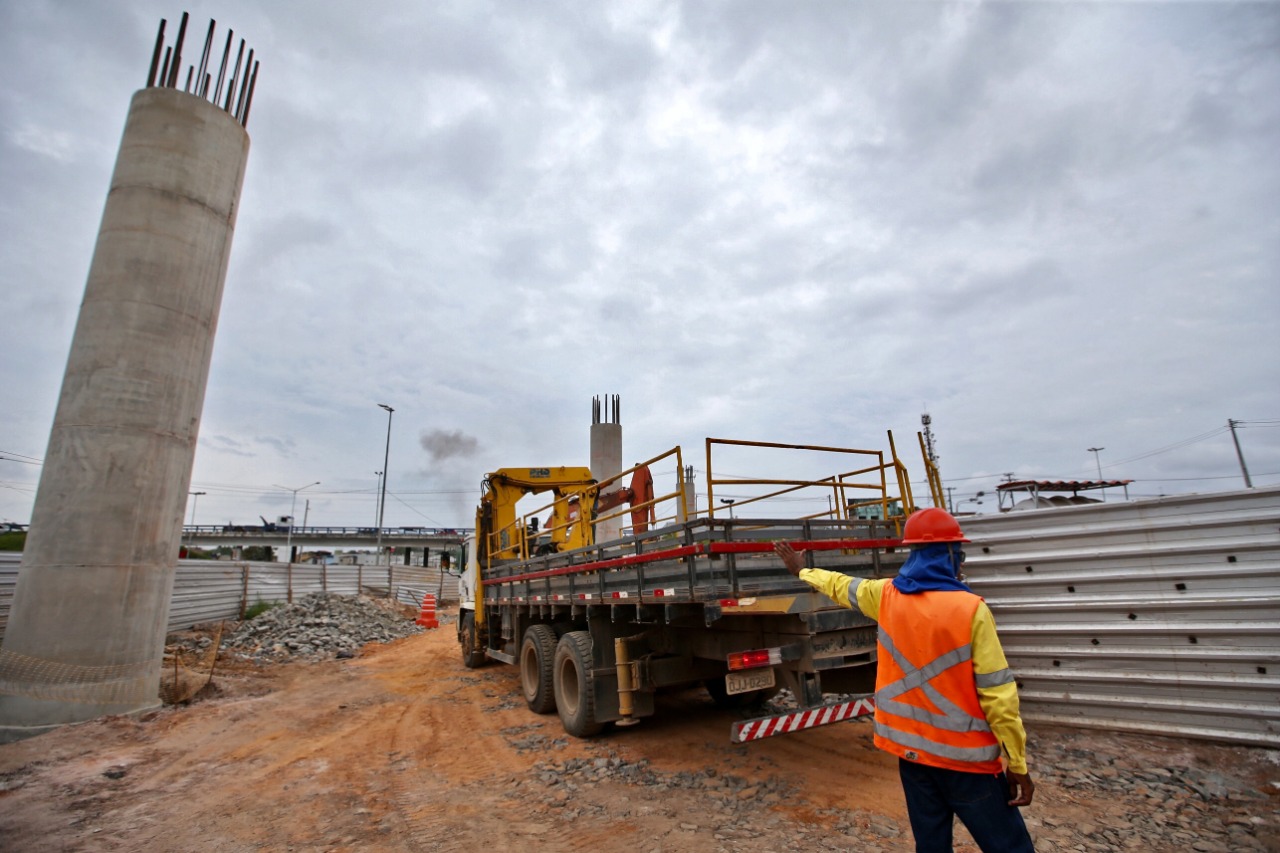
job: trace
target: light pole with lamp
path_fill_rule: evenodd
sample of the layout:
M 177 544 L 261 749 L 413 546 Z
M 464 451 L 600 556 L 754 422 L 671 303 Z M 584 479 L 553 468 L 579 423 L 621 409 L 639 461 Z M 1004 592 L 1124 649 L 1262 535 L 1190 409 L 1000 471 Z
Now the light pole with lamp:
M 198 503 L 198 497 L 207 494 L 203 491 L 196 491 L 188 493 L 192 497 L 191 526 L 194 527 L 196 522 L 196 507 Z
M 732 521 L 734 517 L 733 506 L 737 499 L 721 499 L 721 503 L 727 505 L 729 510 L 730 518 Z
M 1092 447 L 1087 449 L 1087 452 L 1092 452 L 1095 456 L 1095 461 L 1097 465 L 1098 477 L 1100 484 L 1102 481 L 1102 475 L 1100 463 L 1100 452 L 1106 448 L 1103 447 Z M 1105 501 L 1105 487 L 1103 487 L 1101 491 L 1103 498 L 1104 503 Z
M 379 403 L 377 405 L 388 413 L 388 422 L 386 444 L 384 454 L 384 464 L 381 481 L 381 495 L 379 505 L 378 520 L 377 543 L 378 561 L 381 563 L 383 520 L 384 522 L 386 487 L 388 476 L 389 448 L 392 418 L 394 409 L 388 405 Z
M 294 489 L 276 484 L 275 487 L 292 492 L 292 496 L 291 511 L 289 517 L 289 524 L 287 532 L 286 552 L 287 556 L 287 561 L 290 565 L 292 562 L 291 541 L 294 524 L 294 513 L 296 509 L 296 499 L 298 492 L 320 484 L 320 480 Z

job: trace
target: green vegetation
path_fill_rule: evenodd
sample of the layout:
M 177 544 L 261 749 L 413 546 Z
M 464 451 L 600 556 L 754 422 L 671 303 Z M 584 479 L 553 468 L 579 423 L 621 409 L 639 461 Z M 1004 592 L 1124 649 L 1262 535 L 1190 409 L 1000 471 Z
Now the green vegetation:
M 244 621 L 250 620 L 273 608 L 280 606 L 280 602 L 276 601 L 269 602 L 258 599 L 255 603 L 251 605 L 245 610 Z
M 23 551 L 27 535 L 26 531 L 9 531 L 0 533 L 0 551 L 15 552 L 19 552 Z

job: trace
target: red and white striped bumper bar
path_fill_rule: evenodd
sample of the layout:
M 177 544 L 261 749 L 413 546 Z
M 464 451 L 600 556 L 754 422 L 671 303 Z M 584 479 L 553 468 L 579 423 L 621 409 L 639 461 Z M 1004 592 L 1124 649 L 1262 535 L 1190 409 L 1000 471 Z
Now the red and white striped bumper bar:
M 731 742 L 742 743 L 816 727 L 859 717 L 874 713 L 875 708 L 873 696 L 869 695 L 851 700 L 785 714 L 734 723 L 731 729 Z

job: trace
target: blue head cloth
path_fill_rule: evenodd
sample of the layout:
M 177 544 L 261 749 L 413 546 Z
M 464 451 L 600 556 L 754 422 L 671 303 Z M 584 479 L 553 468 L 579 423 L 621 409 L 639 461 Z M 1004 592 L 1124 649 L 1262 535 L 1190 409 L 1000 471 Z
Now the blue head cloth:
M 958 579 L 960 543 L 939 543 L 914 547 L 902 568 L 892 582 L 899 591 L 905 594 L 912 594 L 926 591 L 945 590 L 973 592 L 970 588 Z

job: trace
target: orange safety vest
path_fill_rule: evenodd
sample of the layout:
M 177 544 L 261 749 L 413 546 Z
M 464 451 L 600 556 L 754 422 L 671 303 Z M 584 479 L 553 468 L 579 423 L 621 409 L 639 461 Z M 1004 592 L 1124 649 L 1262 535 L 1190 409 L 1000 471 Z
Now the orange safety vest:
M 1002 770 L 999 743 L 988 724 L 979 701 L 971 657 L 971 629 L 973 617 L 982 598 L 964 591 L 928 591 L 907 596 L 890 583 L 884 585 L 879 612 L 877 681 L 874 743 L 880 748 L 913 762 L 965 772 L 998 773 Z

